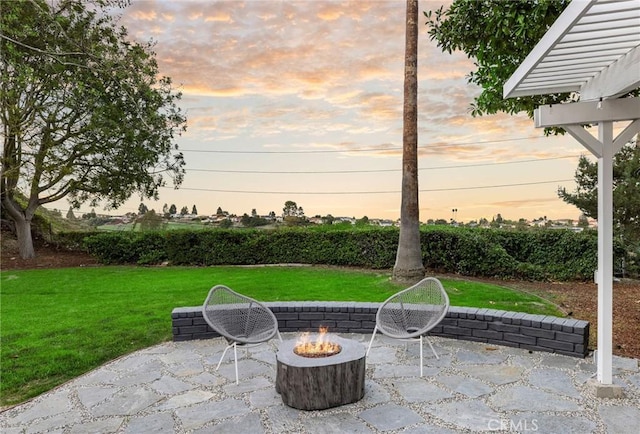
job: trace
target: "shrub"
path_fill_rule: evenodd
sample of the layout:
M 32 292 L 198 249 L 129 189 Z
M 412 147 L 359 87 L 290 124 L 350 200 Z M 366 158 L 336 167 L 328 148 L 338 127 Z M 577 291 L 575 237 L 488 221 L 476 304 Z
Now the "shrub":
M 154 264 L 167 261 L 174 265 L 240 265 L 286 263 L 320 264 L 381 269 L 389 269 L 394 266 L 398 242 L 398 228 L 362 227 L 327 228 L 295 227 L 272 230 L 240 229 L 219 229 L 134 232 L 117 232 L 95 233 L 86 237 L 84 244 L 90 253 L 106 264 Z M 423 260 L 426 270 L 480 277 L 515 278 L 533 280 L 590 280 L 597 265 L 597 238 L 595 232 L 575 233 L 567 230 L 513 231 L 494 229 L 458 228 L 443 226 L 428 226 L 421 229 Z M 616 255 L 624 255 L 624 251 L 617 247 Z

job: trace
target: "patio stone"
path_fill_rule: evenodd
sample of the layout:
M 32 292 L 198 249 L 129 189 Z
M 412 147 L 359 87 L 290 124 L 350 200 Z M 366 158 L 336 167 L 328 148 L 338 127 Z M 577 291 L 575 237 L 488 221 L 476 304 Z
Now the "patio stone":
M 414 365 L 397 365 L 385 364 L 376 366 L 373 375 L 374 378 L 386 378 L 409 377 L 419 377 L 420 371 L 419 362 Z M 436 376 L 440 372 L 440 368 L 423 367 L 423 375 L 427 377 Z
M 363 398 L 361 401 L 364 405 L 368 405 L 379 404 L 390 400 L 390 396 L 386 389 L 378 383 L 374 381 L 370 380 L 365 380 L 365 393 Z
M 61 413 L 68 412 L 71 408 L 69 397 L 69 392 L 66 391 L 61 393 L 46 397 L 46 399 L 39 398 L 35 404 L 30 408 L 14 417 L 9 419 L 10 424 L 23 424 L 38 418 L 46 418 Z
M 472 400 L 465 400 L 463 401 L 457 401 L 439 404 L 436 406 L 431 406 L 426 409 L 429 413 L 445 422 L 453 423 L 461 428 L 473 431 L 491 431 L 491 425 L 492 421 L 499 420 L 501 415 L 493 410 L 483 402 Z
M 261 352 L 252 353 L 251 358 L 262 362 L 267 364 L 272 365 L 272 369 L 275 369 L 276 361 L 276 356 L 274 351 L 270 349 L 263 349 Z
M 148 363 L 152 363 L 151 366 L 156 367 L 158 366 L 158 361 L 156 356 L 152 354 L 144 353 L 134 353 L 133 355 L 127 356 L 123 358 L 118 361 L 117 365 L 112 365 L 112 369 L 120 371 L 139 370 L 141 366 Z
M 541 360 L 541 365 L 555 368 L 564 369 L 574 369 L 577 367 L 579 359 L 572 357 L 560 355 L 552 354 L 545 354 Z
M 191 377 L 184 377 L 184 379 L 188 381 L 197 386 L 217 386 L 222 384 L 226 382 L 226 380 L 219 376 L 208 372 L 202 372 L 198 374 Z
M 9 427 L 1 426 L 2 430 L 2 434 L 24 434 L 24 427 L 20 426 Z
M 556 395 L 529 387 L 519 385 L 506 388 L 489 399 L 489 403 L 504 410 L 523 411 L 579 411 L 583 409 L 572 401 L 566 398 L 556 396 Z
M 636 375 L 631 375 L 626 377 L 626 379 L 636 390 L 640 392 L 640 374 L 634 374 Z
M 524 356 L 512 356 L 510 360 L 512 365 L 519 367 L 526 368 L 531 368 L 536 365 L 537 361 L 537 360 L 530 355 Z
M 573 433 L 588 434 L 596 432 L 598 424 L 584 417 L 578 416 L 569 417 L 562 415 L 556 415 L 544 413 L 521 413 L 511 418 L 508 426 L 511 431 L 530 434 L 536 432 L 548 434 L 558 434 Z
M 131 418 L 124 430 L 124 434 L 155 433 L 175 433 L 175 423 L 171 413 L 164 413 L 155 413 L 151 415 Z M 93 431 L 85 431 L 85 433 L 91 432 Z
M 169 395 L 181 393 L 196 387 L 194 384 L 190 384 L 170 376 L 162 376 L 161 378 L 151 383 L 149 386 L 159 393 Z
M 38 420 L 37 422 L 30 424 L 26 431 L 27 434 L 49 432 L 57 428 L 61 429 L 69 425 L 69 420 L 79 420 L 83 417 L 80 412 L 76 410 L 73 410 L 65 413 L 60 413 L 44 419 Z
M 173 351 L 158 356 L 158 359 L 164 363 L 169 366 L 174 365 L 178 365 L 188 363 L 192 361 L 194 357 L 185 357 L 189 354 L 188 351 L 196 352 L 192 343 L 186 351 L 179 348 L 181 347 L 175 347 Z
M 89 387 L 83 388 L 78 389 L 77 393 L 80 401 L 86 408 L 90 408 L 99 403 L 114 395 L 120 389 L 116 387 L 112 386 L 93 386 Z
M 274 387 L 271 387 L 263 389 L 254 391 L 249 396 L 249 400 L 252 408 L 260 409 L 265 408 L 276 405 L 282 402 L 281 396 L 276 392 Z
M 234 383 L 228 384 L 223 387 L 224 391 L 231 396 L 234 396 L 248 392 L 252 392 L 260 389 L 271 388 L 273 387 L 271 382 L 267 379 L 263 377 L 255 377 L 257 378 L 252 378 L 242 381 L 238 384 Z
M 347 413 L 340 413 L 327 415 L 320 413 L 304 420 L 304 424 L 305 432 L 312 434 L 333 434 L 338 433 L 361 434 L 370 434 L 374 432 L 362 422 L 352 415 Z
M 288 407 L 281 403 L 279 404 L 281 405 L 270 407 L 266 410 L 271 427 L 269 427 L 273 433 L 302 432 L 302 425 L 300 424 L 299 417 L 302 411 Z
M 454 434 L 459 432 L 448 428 L 427 424 L 422 424 L 417 426 L 403 430 L 401 434 L 426 434 L 424 433 L 433 434 Z
M 357 415 L 379 430 L 384 431 L 400 429 L 417 423 L 424 422 L 424 419 L 412 410 L 408 408 L 395 404 L 385 404 L 361 412 Z
M 187 407 L 178 409 L 174 412 L 180 420 L 185 430 L 191 430 L 199 428 L 208 423 L 218 419 L 223 419 L 228 417 L 243 416 L 249 413 L 249 409 L 243 401 L 236 399 L 227 399 L 223 401 L 207 401 Z
M 408 355 L 419 359 L 420 349 L 420 345 L 418 340 L 414 342 L 406 342 L 406 349 L 401 350 Z M 423 357 L 425 364 L 429 361 L 436 361 L 439 359 L 436 358 L 427 341 L 423 341 Z M 448 356 L 450 352 L 448 349 L 440 347 L 436 344 L 433 344 L 435 350 L 439 357 Z
M 152 405 L 162 399 L 162 396 L 153 391 L 142 388 L 132 387 L 123 390 L 115 394 L 106 401 L 97 405 L 89 410 L 95 416 L 133 415 L 142 410 Z
M 399 381 L 394 383 L 395 387 L 400 395 L 408 402 L 412 403 L 419 402 L 430 402 L 452 397 L 452 394 L 441 388 L 435 385 L 428 383 L 423 379 L 418 378 L 413 380 L 407 380 Z
M 162 402 L 157 408 L 159 410 L 167 410 L 190 406 L 201 402 L 206 401 L 214 397 L 214 394 L 210 392 L 202 390 L 193 390 L 185 392 L 179 395 L 176 395 Z
M 257 376 L 275 375 L 274 369 L 272 367 L 251 359 L 246 359 L 242 360 L 238 360 L 238 374 L 239 380 L 246 379 Z M 235 366 L 232 358 L 231 363 L 222 364 L 217 372 L 224 377 L 235 382 Z
M 84 376 L 78 379 L 78 385 L 90 385 L 99 384 L 103 385 L 114 384 L 115 379 L 117 375 L 116 372 L 106 368 L 91 372 Z
M 598 408 L 598 412 L 602 418 L 607 428 L 607 432 L 619 434 L 637 434 L 640 421 L 640 408 L 628 406 L 620 406 L 600 405 Z
M 239 434 L 243 433 L 260 434 L 266 433 L 258 413 L 252 413 L 247 416 L 236 418 L 217 424 L 212 427 L 202 428 L 201 430 L 202 434 L 214 432 L 217 434 Z
M 131 386 L 143 384 L 152 382 L 161 378 L 160 368 L 154 367 L 150 367 L 148 370 L 144 367 L 140 367 L 137 369 L 132 371 L 128 371 L 125 375 L 113 382 L 114 385 L 121 386 Z
M 493 392 L 494 389 L 478 380 L 472 379 L 457 375 L 442 375 L 435 378 L 438 382 L 443 384 L 450 389 L 456 392 L 471 398 L 476 398 Z
M 200 362 L 196 360 L 188 360 L 183 363 L 171 365 L 167 366 L 167 371 L 178 377 L 187 377 L 196 375 L 201 373 L 205 371 L 204 365 Z
M 529 376 L 529 381 L 532 385 L 550 392 L 554 392 L 566 396 L 576 398 L 580 398 L 580 393 L 574 386 L 571 377 L 565 372 L 554 369 L 536 369 L 531 372 Z
M 472 364 L 476 365 L 481 364 L 500 364 L 505 362 L 508 356 L 495 351 L 490 352 L 488 351 L 481 351 L 461 350 L 455 355 L 458 361 L 463 364 Z
M 389 351 L 387 347 L 372 347 L 369 353 L 366 357 L 366 363 L 375 365 L 376 364 L 393 363 L 397 363 L 397 358 L 396 351 Z
M 77 424 L 71 427 L 68 434 L 84 434 L 88 433 L 97 434 L 107 434 L 115 432 L 120 428 L 125 418 L 117 417 Z
M 511 383 L 519 380 L 524 370 L 524 368 L 517 366 L 502 365 L 496 366 L 491 365 L 487 366 L 463 366 L 459 368 L 459 370 L 466 373 L 472 377 L 497 385 L 502 385 Z
M 448 354 L 443 354 L 438 353 L 440 358 L 436 359 L 435 357 L 429 358 L 425 358 L 424 363 L 425 367 L 447 367 L 451 366 L 452 362 L 452 355 Z
M 622 371 L 639 372 L 638 359 L 624 358 L 617 356 L 613 356 L 612 363 L 613 368 L 621 369 Z

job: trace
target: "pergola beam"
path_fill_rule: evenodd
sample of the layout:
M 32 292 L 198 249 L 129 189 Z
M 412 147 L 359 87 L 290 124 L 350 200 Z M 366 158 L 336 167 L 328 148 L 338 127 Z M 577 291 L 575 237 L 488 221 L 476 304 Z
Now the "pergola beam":
M 586 83 L 580 90 L 580 97 L 581 101 L 587 101 L 598 100 L 602 98 L 615 98 L 623 95 L 639 87 L 640 87 L 640 55 L 640 46 L 630 51 Z
M 593 124 L 603 122 L 632 120 L 637 119 L 640 115 L 640 98 L 621 98 L 623 99 L 584 102 L 565 104 L 559 104 L 548 106 L 540 106 L 534 111 L 535 127 L 548 127 L 579 124 Z

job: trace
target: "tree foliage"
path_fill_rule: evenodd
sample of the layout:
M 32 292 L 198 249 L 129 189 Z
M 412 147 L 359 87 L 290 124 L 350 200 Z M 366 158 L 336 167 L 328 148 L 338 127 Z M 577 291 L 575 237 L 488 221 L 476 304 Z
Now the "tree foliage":
M 633 243 L 640 243 L 640 147 L 636 142 L 625 146 L 614 156 L 613 167 L 613 197 L 614 209 L 613 213 L 614 227 L 617 233 Z M 564 187 L 558 189 L 558 195 L 562 200 L 579 208 L 588 217 L 597 218 L 598 210 L 598 173 L 597 162 L 591 162 L 585 156 L 581 156 L 575 175 L 576 187 L 573 193 L 567 191 Z
M 510 114 L 525 112 L 532 118 L 534 109 L 538 106 L 573 101 L 578 96 L 568 93 L 541 95 L 503 99 L 503 85 L 515 71 L 568 5 L 570 0 L 507 1 L 501 0 L 456 0 L 447 8 L 441 7 L 435 10 L 424 12 L 429 36 L 444 52 L 462 51 L 473 61 L 476 69 L 468 74 L 468 81 L 479 86 L 482 90 L 472 103 L 471 112 L 473 116 L 503 112 Z M 562 129 L 550 128 L 555 133 L 561 133 Z M 638 96 L 638 90 L 634 90 L 630 95 Z
M 146 212 L 142 216 L 138 218 L 137 222 L 140 224 L 140 228 L 142 231 L 157 230 L 162 228 L 164 224 L 163 218 L 159 215 L 153 209 Z
M 287 217 L 297 217 L 304 218 L 304 211 L 302 207 L 298 207 L 297 203 L 289 200 L 284 203 L 283 212 L 282 216 L 286 218 Z
M 61 0 L 54 2 L 39 0 L 2 2 L 0 26 L 0 114 L 3 126 L 3 143 L 1 189 L 2 206 L 16 226 L 21 256 L 34 257 L 29 224 L 38 206 L 67 197 L 75 209 L 88 200 L 93 207 L 103 202 L 109 208 L 116 208 L 136 192 L 143 198 L 157 198 L 159 188 L 165 185 L 167 177 L 172 178 L 175 185 L 180 185 L 184 175 L 184 159 L 174 142 L 185 126 L 185 118 L 176 104 L 181 94 L 175 93 L 170 78 L 160 76 L 152 45 L 130 42 L 126 29 L 117 26 L 112 11 L 123 1 L 111 0 Z M 19 191 L 27 195 L 27 203 L 21 203 L 15 199 Z
M 438 47 L 447 52 L 462 51 L 473 60 L 477 70 L 469 72 L 468 81 L 481 87 L 482 91 L 476 98 L 472 106 L 472 115 L 494 114 L 501 111 L 510 114 L 514 114 L 524 111 L 532 118 L 535 107 L 542 105 L 568 101 L 570 94 L 559 94 L 503 99 L 502 94 L 504 84 L 569 3 L 569 0 L 511 1 L 497 0 L 455 0 L 446 10 L 443 5 L 438 10 L 425 12 L 430 39 L 437 41 Z

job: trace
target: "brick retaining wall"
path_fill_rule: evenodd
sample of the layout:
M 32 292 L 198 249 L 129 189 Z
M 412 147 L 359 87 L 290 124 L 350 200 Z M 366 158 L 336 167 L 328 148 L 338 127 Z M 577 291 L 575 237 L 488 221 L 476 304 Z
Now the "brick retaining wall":
M 487 309 L 460 307 L 450 307 L 446 317 L 428 334 L 448 338 L 483 342 L 532 350 L 550 352 L 583 358 L 588 354 L 589 322 L 575 319 Z M 332 333 L 356 333 L 371 334 L 375 325 L 375 315 L 381 303 L 331 302 L 277 302 L 279 303 L 263 303 L 272 310 L 278 320 L 280 332 L 316 331 L 320 325 L 327 326 Z M 220 336 L 209 328 L 203 317 L 200 306 L 175 308 L 172 312 L 173 341 L 214 338 Z

